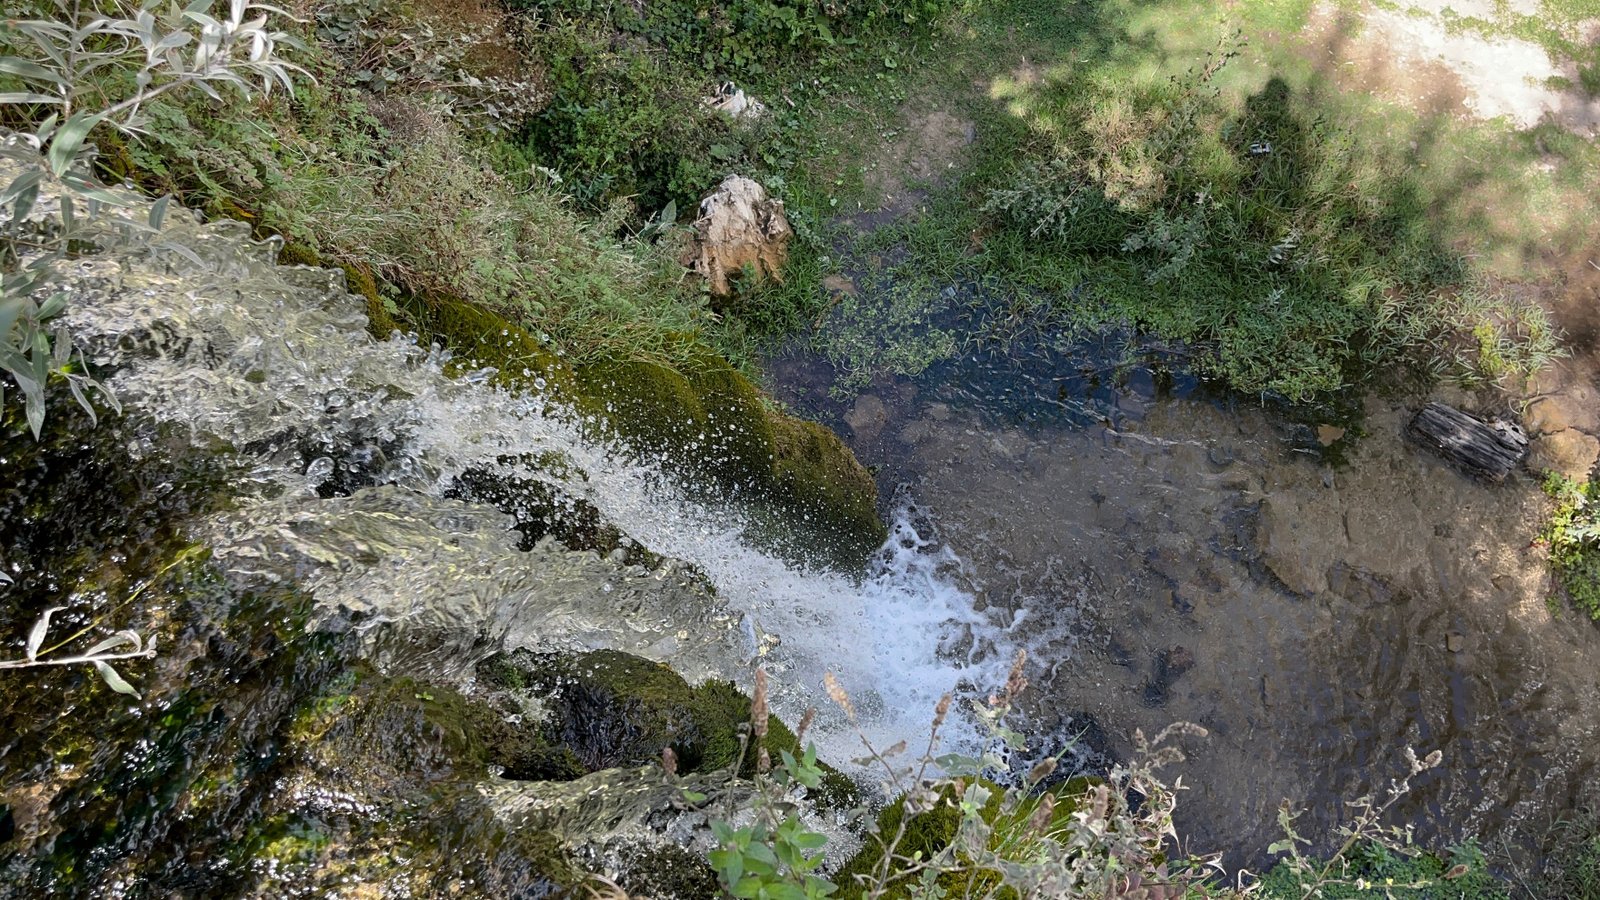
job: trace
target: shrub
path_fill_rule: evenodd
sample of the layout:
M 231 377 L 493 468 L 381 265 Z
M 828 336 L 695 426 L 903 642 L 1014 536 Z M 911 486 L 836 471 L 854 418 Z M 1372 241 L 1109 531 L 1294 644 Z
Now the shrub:
M 1551 471 L 1547 473 L 1543 487 L 1557 504 L 1541 536 L 1549 546 L 1550 558 L 1562 588 L 1574 604 L 1595 620 L 1600 621 L 1600 503 L 1600 486 L 1593 482 L 1579 483 Z
M 1225 101 L 1213 83 L 1235 51 L 1225 44 L 1187 76 L 1155 84 L 1085 78 L 1042 87 L 1025 114 L 1042 151 L 1021 163 L 1009 180 L 989 192 L 985 209 L 1005 228 L 1027 234 L 1037 244 L 1010 265 L 1026 283 L 1032 258 L 1040 254 L 1077 258 L 1088 297 L 1062 297 L 1063 310 L 1085 325 L 1124 321 L 1167 337 L 1203 344 L 1199 365 L 1245 393 L 1272 392 L 1300 402 L 1365 381 L 1375 373 L 1425 378 L 1446 374 L 1480 382 L 1525 375 L 1555 355 L 1554 330 L 1539 308 L 1511 300 L 1473 278 L 1465 261 L 1436 238 L 1420 186 L 1400 156 L 1361 140 L 1321 96 L 1297 94 L 1277 78 L 1236 106 Z

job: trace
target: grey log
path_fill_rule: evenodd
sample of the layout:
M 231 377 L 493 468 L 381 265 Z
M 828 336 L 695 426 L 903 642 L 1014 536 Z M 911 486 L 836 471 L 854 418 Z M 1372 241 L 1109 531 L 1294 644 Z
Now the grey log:
M 1467 413 L 1439 403 L 1429 403 L 1410 422 L 1407 431 L 1414 440 L 1439 454 L 1464 473 L 1474 478 L 1489 482 L 1500 482 L 1521 460 L 1528 450 L 1528 440 L 1519 425 L 1499 420 L 1487 422 Z

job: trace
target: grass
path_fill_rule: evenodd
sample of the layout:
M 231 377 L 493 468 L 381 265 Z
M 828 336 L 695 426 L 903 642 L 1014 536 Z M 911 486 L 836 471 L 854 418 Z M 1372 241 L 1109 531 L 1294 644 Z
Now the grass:
M 864 345 L 856 338 L 887 316 L 936 318 L 948 286 L 982 282 L 1017 307 L 1037 310 L 1046 299 L 1053 328 L 1089 329 L 1122 324 L 1204 346 L 1200 365 L 1238 389 L 1302 399 L 1395 380 L 1455 376 L 1476 384 L 1514 380 L 1557 354 L 1555 331 L 1539 312 L 1501 290 L 1507 279 L 1538 279 L 1594 235 L 1594 205 L 1582 189 L 1600 164 L 1591 145 L 1553 126 L 1517 134 L 1500 125 L 1418 113 L 1343 88 L 1337 68 L 1322 61 L 1310 2 L 1246 4 L 1219 18 L 1214 6 L 1182 0 L 1069 5 L 1005 0 L 969 5 L 897 71 L 845 70 L 837 82 L 841 95 L 806 111 L 798 129 L 821 150 L 787 180 L 810 185 L 817 216 L 875 208 L 873 171 L 903 149 L 931 109 L 973 122 L 976 142 L 958 151 L 955 169 L 925 197 L 919 210 L 861 241 L 847 229 L 827 245 L 828 264 L 893 288 L 846 303 L 820 341 L 838 366 L 859 373 L 884 363 L 906 374 L 926 361 L 919 349 Z M 1220 46 L 1238 53 L 1221 68 L 1204 63 Z

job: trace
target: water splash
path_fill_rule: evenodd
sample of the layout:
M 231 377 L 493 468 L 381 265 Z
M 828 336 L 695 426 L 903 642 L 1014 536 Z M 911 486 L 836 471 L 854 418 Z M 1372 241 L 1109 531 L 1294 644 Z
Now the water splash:
M 863 731 L 882 744 L 924 732 L 939 696 L 960 682 L 977 691 L 1002 681 L 1010 654 L 1002 620 L 976 608 L 959 559 L 937 543 L 925 519 L 907 505 L 864 578 L 803 569 L 752 546 L 741 509 L 698 500 L 656 461 L 608 439 L 544 396 L 507 392 L 483 369 L 453 375 L 448 354 L 402 338 L 377 342 L 367 335 L 361 299 L 348 294 L 337 271 L 275 266 L 275 244 L 252 242 L 242 224 L 173 216 L 163 229 L 161 240 L 189 252 L 165 252 L 118 239 L 114 222 L 101 226 L 105 253 L 55 266 L 71 301 L 69 320 L 127 405 L 185 433 L 194 444 L 234 456 L 240 467 L 237 508 L 209 523 L 204 536 L 239 577 L 294 580 L 310 588 L 327 614 L 379 635 L 407 635 L 373 647 L 379 660 L 451 674 L 497 646 L 615 647 L 670 662 L 689 678 L 721 677 L 747 684 L 754 664 L 767 667 L 778 687 L 773 706 L 792 722 L 808 704 L 822 707 L 821 678 L 830 670 L 855 694 Z M 544 484 L 592 506 L 639 544 L 702 573 L 711 590 L 674 566 L 656 572 L 543 544 L 528 553 L 516 549 L 511 519 L 488 507 L 443 498 L 468 471 Z M 836 716 L 824 717 L 817 732 L 825 752 L 841 760 L 859 748 L 852 730 Z M 130 193 L 127 208 L 104 217 L 143 221 L 148 206 Z M 352 486 L 347 496 L 324 496 L 335 482 Z

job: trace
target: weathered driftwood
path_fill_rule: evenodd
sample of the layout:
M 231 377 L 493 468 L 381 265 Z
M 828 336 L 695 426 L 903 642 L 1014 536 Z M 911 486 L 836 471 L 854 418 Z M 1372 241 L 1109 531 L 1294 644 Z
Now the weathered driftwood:
M 1486 422 L 1464 412 L 1439 403 L 1429 403 L 1410 422 L 1408 433 L 1417 442 L 1435 451 L 1467 475 L 1484 481 L 1499 482 L 1519 463 L 1528 450 L 1528 439 L 1518 425 L 1500 420 Z

